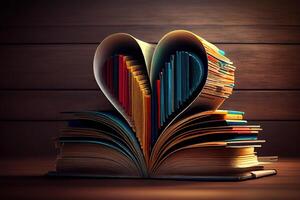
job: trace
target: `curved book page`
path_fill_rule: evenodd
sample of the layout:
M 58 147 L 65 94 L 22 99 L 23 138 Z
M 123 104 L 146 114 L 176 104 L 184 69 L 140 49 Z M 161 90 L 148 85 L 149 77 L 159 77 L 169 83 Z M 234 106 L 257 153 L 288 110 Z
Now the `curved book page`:
M 224 56 L 224 52 L 202 38 L 191 32 L 183 30 L 176 30 L 165 35 L 158 43 L 154 52 L 151 64 L 150 79 L 152 90 L 152 125 L 157 128 L 152 131 L 152 143 L 153 145 L 162 132 L 167 129 L 169 125 L 181 116 L 193 114 L 192 113 L 218 109 L 223 102 L 232 93 L 232 89 L 234 85 L 234 67 L 229 59 Z M 171 74 L 171 84 L 176 85 L 171 89 L 175 94 L 166 92 L 168 89 L 165 84 L 158 93 L 159 88 L 155 86 L 156 82 L 162 86 L 166 79 L 170 79 L 168 75 L 164 76 L 167 70 L 166 64 L 172 63 L 173 54 L 175 57 L 175 65 L 174 63 L 175 74 Z M 170 108 L 166 108 L 167 112 L 167 116 L 161 111 L 170 104 L 173 110 L 169 112 Z M 164 105 L 161 99 L 165 99 L 171 96 Z M 162 103 L 158 103 L 158 97 Z M 214 80 L 218 77 L 218 81 Z
M 147 141 L 151 134 L 147 127 L 150 127 L 150 121 L 146 119 L 151 115 L 150 106 L 151 90 L 149 82 L 149 76 L 152 56 L 155 46 L 144 42 L 126 33 L 116 33 L 105 38 L 97 48 L 94 58 L 94 76 L 100 88 L 107 98 L 130 125 L 135 132 L 145 155 L 149 151 L 148 146 L 150 146 Z M 106 79 L 107 69 L 114 70 L 110 68 L 115 68 L 115 72 L 110 72 L 113 76 L 118 73 L 126 73 L 126 76 L 113 77 L 114 79 L 110 80 L 111 84 L 119 83 L 119 87 L 128 87 L 126 88 L 117 88 L 118 92 L 114 93 L 111 89 L 115 86 L 110 87 L 110 84 L 105 83 Z M 120 59 L 124 60 L 123 64 L 118 65 L 114 64 Z M 107 61 L 113 56 L 111 64 L 107 67 Z M 145 104 L 149 104 L 149 106 L 145 106 Z
M 158 43 L 156 47 L 155 46 L 139 40 L 128 34 L 122 33 L 113 34 L 104 39 L 98 47 L 95 54 L 94 61 L 94 75 L 99 86 L 105 95 L 117 110 L 126 120 L 135 132 L 147 159 L 150 154 L 150 146 L 153 146 L 161 133 L 174 121 L 185 113 L 200 112 L 207 110 L 216 110 L 231 93 L 234 83 L 234 68 L 230 60 L 224 56 L 224 52 L 208 42 L 191 32 L 183 30 L 177 30 L 166 34 Z M 109 74 L 123 73 L 122 69 L 122 64 L 116 66 L 116 62 L 121 59 L 125 66 L 126 75 L 125 82 L 121 76 L 111 78 L 108 85 L 106 75 L 109 69 L 114 68 L 115 70 Z M 125 92 L 125 96 L 129 96 L 127 101 L 124 97 L 122 91 L 128 90 L 129 85 L 131 86 L 129 92 Z M 132 79 L 138 81 L 132 83 L 128 81 L 127 72 Z M 131 104 L 128 109 L 126 105 L 128 100 Z M 110 85 L 120 82 L 117 86 Z M 109 63 L 109 59 L 114 60 Z M 218 81 L 214 80 L 218 76 Z M 112 87 L 118 88 L 113 90 Z
M 104 84 L 103 69 L 105 65 L 104 65 L 106 61 L 110 56 L 118 54 L 122 54 L 133 58 L 141 62 L 143 66 L 149 74 L 151 64 L 150 66 L 152 56 L 155 46 L 137 39 L 129 34 L 123 33 L 117 33 L 109 36 L 103 40 L 97 48 L 95 53 L 93 65 L 94 67 L 94 75 L 97 83 L 104 94 L 107 98 L 129 123 L 131 123 L 128 116 L 118 102 L 108 90 L 107 84 Z

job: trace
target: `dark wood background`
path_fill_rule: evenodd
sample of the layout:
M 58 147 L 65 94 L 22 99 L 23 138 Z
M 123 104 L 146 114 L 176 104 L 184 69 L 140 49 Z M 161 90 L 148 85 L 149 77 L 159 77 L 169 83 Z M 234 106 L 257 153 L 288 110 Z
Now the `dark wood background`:
M 226 109 L 233 109 L 245 111 L 250 123 L 260 123 L 264 129 L 259 138 L 268 140 L 260 152 L 266 155 L 277 155 L 285 157 L 300 157 L 299 145 L 300 139 L 300 59 L 300 1 L 228 1 L 224 0 L 206 1 L 193 0 L 147 1 L 66 1 L 1 1 L 0 9 L 0 92 L 0 154 L 1 158 L 54 157 L 55 151 L 52 139 L 58 135 L 59 129 L 64 126 L 62 111 L 87 110 L 105 110 L 113 108 L 99 90 L 93 76 L 92 66 L 94 53 L 97 46 L 107 35 L 117 32 L 127 32 L 145 41 L 156 42 L 166 33 L 175 29 L 186 29 L 196 33 L 225 50 L 228 56 L 237 66 L 235 92 L 221 108 Z

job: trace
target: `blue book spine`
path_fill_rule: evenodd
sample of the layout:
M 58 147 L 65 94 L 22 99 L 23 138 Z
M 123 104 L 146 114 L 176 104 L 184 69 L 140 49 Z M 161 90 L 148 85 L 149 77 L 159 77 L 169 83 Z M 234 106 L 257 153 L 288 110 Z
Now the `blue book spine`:
M 169 91 L 168 80 L 168 64 L 166 61 L 164 71 L 164 77 L 165 93 L 165 119 L 167 119 L 169 111 L 169 93 L 168 89 Z
M 190 72 L 188 71 L 190 71 L 189 67 L 190 69 L 189 62 L 189 55 L 187 51 L 185 54 L 186 71 L 186 98 L 187 98 L 191 95 L 189 81 L 190 83 Z
M 165 68 L 163 70 L 164 87 L 164 117 L 165 121 L 163 122 L 166 122 L 168 115 L 168 95 L 167 97 L 168 93 L 168 89 L 167 74 L 168 76 L 167 70 L 167 66 L 166 68 L 167 63 L 165 63 Z
M 170 57 L 171 63 L 171 100 L 172 98 L 171 112 L 172 114 L 175 110 L 175 90 L 176 92 L 175 87 L 175 74 L 174 59 L 174 55 L 171 55 L 171 59 Z
M 181 70 L 182 68 L 181 78 L 182 84 L 181 82 L 181 87 L 182 99 L 181 97 L 182 103 L 185 101 L 186 95 L 186 68 L 185 57 L 186 53 L 184 52 L 180 52 L 181 62 Z
M 167 81 L 168 79 L 168 116 L 170 116 L 172 112 L 172 77 L 171 64 L 169 61 L 167 64 L 168 77 Z
M 177 51 L 176 54 L 176 82 L 177 99 L 176 99 L 177 101 L 176 103 L 177 107 L 176 106 L 177 110 L 181 104 L 181 81 L 182 83 L 181 78 L 181 55 L 180 55 L 181 53 Z
M 164 95 L 165 97 L 164 93 L 165 95 L 164 88 L 165 88 L 164 85 L 164 71 L 162 68 L 161 77 L 161 108 L 160 106 L 161 112 L 161 116 L 162 122 L 161 126 L 163 126 L 163 124 L 165 121 L 165 104 Z
M 195 89 L 195 77 L 193 77 L 197 75 L 195 70 L 194 61 L 193 57 L 190 55 L 189 58 L 189 63 L 190 69 L 189 67 L 190 73 L 190 87 L 192 91 Z
M 173 67 L 172 65 L 173 71 L 173 87 L 174 95 L 173 99 L 175 100 L 173 100 L 174 104 L 173 103 L 174 110 L 173 110 L 174 112 L 177 108 L 178 103 L 176 102 L 178 101 L 177 98 L 178 98 L 177 85 L 178 80 L 177 77 L 176 61 L 176 54 L 171 56 L 171 60 L 173 61 Z

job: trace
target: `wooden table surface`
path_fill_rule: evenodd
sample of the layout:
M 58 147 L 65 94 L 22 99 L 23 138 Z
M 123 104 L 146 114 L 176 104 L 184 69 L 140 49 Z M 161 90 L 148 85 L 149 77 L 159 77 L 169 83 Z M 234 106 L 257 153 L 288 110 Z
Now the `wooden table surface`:
M 75 199 L 266 199 L 300 199 L 300 159 L 280 159 L 277 163 L 272 166 L 278 170 L 278 175 L 254 180 L 239 182 L 208 182 L 186 181 L 154 180 L 149 180 L 141 179 L 137 180 L 127 179 L 83 179 L 51 178 L 43 176 L 47 171 L 53 169 L 54 165 L 53 160 L 49 159 L 29 159 L 25 160 L 17 160 L 1 161 L 0 186 L 0 199 Z

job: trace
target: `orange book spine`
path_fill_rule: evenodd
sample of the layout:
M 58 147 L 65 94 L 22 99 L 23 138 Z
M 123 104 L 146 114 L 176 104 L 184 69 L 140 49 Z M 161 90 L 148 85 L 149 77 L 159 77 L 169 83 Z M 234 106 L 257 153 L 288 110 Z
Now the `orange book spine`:
M 151 97 L 152 96 L 148 95 L 146 97 L 146 145 L 147 153 L 149 156 L 150 151 L 151 135 Z

